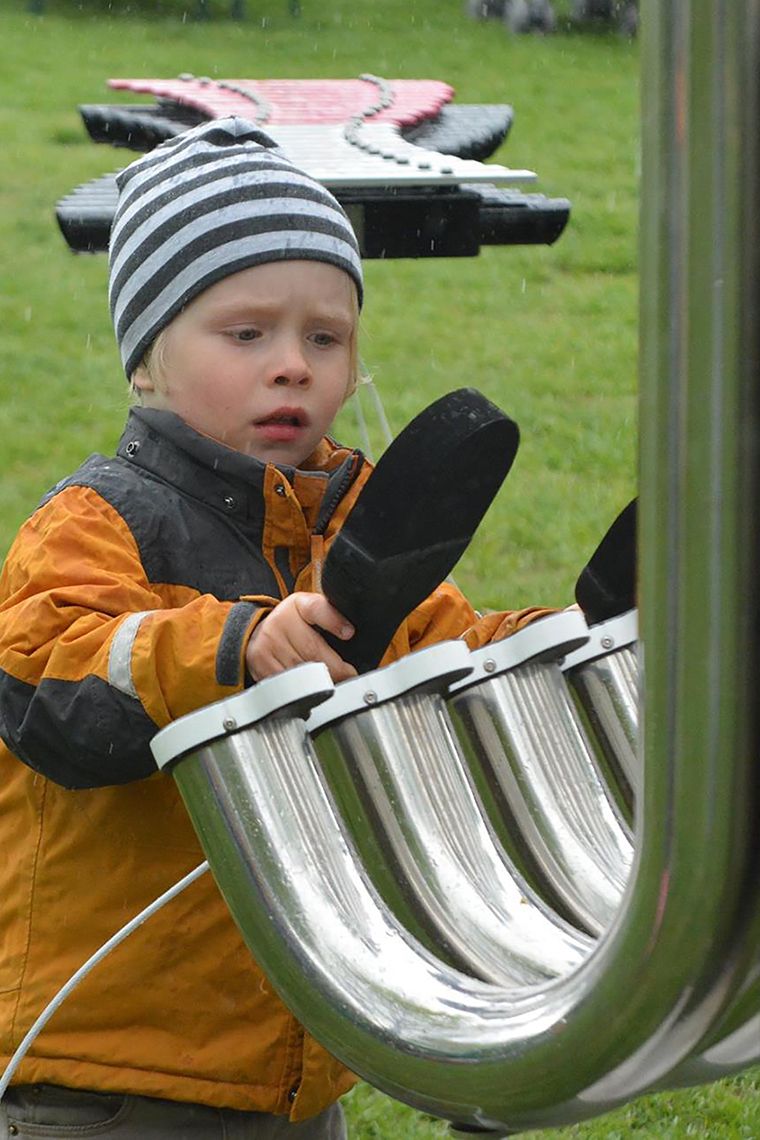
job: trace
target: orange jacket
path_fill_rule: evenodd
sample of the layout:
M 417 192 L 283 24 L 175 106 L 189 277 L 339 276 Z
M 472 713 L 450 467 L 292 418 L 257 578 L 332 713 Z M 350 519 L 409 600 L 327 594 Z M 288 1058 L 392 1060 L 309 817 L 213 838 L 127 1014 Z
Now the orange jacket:
M 313 534 L 329 546 L 371 470 L 360 455 L 324 440 L 305 472 L 268 467 L 199 436 L 168 412 L 134 410 L 114 459 L 92 456 L 74 476 L 58 484 L 19 533 L 0 577 L 0 777 L 0 972 L 0 1065 L 4 1065 L 34 1019 L 71 974 L 117 929 L 202 860 L 202 852 L 171 777 L 156 773 L 148 745 L 154 732 L 182 714 L 243 689 L 245 644 L 256 623 L 288 591 L 311 586 Z M 294 1121 L 316 1114 L 350 1087 L 353 1077 L 310 1038 L 283 1005 L 248 952 L 210 876 L 205 875 L 129 937 L 71 994 L 35 1043 L 14 1079 L 288 1114 Z M 478 620 L 460 592 L 443 584 L 400 627 L 385 659 L 461 634 L 474 646 L 538 616 L 539 610 Z

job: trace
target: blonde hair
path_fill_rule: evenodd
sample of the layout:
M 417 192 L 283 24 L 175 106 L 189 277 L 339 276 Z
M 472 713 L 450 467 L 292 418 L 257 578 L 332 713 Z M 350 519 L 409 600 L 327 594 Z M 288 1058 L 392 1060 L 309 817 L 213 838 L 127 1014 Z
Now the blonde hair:
M 134 380 L 139 369 L 144 369 L 155 386 L 160 389 L 163 379 L 164 357 L 165 350 L 166 327 L 158 333 L 154 341 L 149 345 L 140 362 L 129 378 L 130 391 L 134 400 L 139 403 L 143 403 L 143 393 Z

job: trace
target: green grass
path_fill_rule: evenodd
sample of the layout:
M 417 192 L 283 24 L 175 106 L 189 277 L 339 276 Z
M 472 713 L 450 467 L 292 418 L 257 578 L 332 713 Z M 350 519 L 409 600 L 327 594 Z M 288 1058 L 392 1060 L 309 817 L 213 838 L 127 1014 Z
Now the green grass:
M 519 421 L 523 441 L 516 466 L 456 577 L 482 608 L 569 600 L 577 573 L 608 522 L 631 495 L 635 483 L 637 47 L 614 37 L 570 35 L 511 39 L 497 25 L 468 22 L 457 3 L 352 0 L 304 5 L 300 19 L 290 17 L 284 0 L 249 0 L 249 20 L 232 23 L 220 3 L 214 21 L 183 21 L 181 0 L 161 4 L 49 0 L 41 18 L 6 0 L 1 20 L 2 90 L 0 124 L 7 160 L 0 185 L 0 237 L 14 270 L 0 303 L 0 421 L 7 478 L 0 493 L 0 554 L 35 496 L 90 449 L 112 447 L 123 415 L 125 399 L 105 304 L 105 259 L 70 256 L 51 215 L 55 201 L 78 183 L 121 164 L 122 155 L 87 141 L 76 111 L 76 104 L 110 99 L 104 83 L 110 75 L 174 75 L 181 71 L 224 76 L 353 76 L 365 69 L 391 76 L 429 76 L 453 83 L 460 101 L 511 102 L 517 110 L 515 126 L 498 159 L 538 170 L 542 192 L 572 199 L 572 225 L 554 248 L 488 249 L 477 259 L 368 263 L 363 348 L 395 430 L 443 390 L 474 384 Z
M 523 1140 L 674 1140 L 687 1140 L 698 1137 L 702 1140 L 756 1140 L 760 1133 L 760 1075 L 754 1070 L 740 1076 L 709 1086 L 643 1097 L 629 1105 L 589 1122 L 565 1128 L 519 1133 Z M 350 1140 L 440 1140 L 449 1134 L 445 1122 L 406 1109 L 364 1085 L 359 1085 L 345 1100 L 350 1126 Z
M 578 572 L 613 516 L 636 491 L 638 46 L 611 35 L 565 32 L 549 38 L 509 38 L 498 25 L 468 22 L 458 0 L 303 0 L 301 18 L 289 17 L 286 0 L 248 0 L 248 20 L 231 22 L 226 1 L 216 0 L 212 21 L 194 22 L 195 1 L 47 0 L 44 16 L 30 15 L 23 0 L 0 0 L 0 138 L 0 263 L 5 269 L 0 300 L 0 455 L 0 557 L 40 494 L 92 450 L 111 450 L 120 432 L 128 400 L 107 314 L 105 257 L 73 257 L 67 250 L 54 222 L 54 202 L 77 184 L 122 164 L 127 156 L 88 142 L 75 109 L 79 103 L 119 100 L 104 87 L 108 76 L 171 76 L 183 71 L 222 77 L 352 77 L 365 70 L 392 77 L 431 77 L 451 82 L 460 102 L 512 102 L 516 123 L 497 160 L 537 170 L 539 191 L 573 201 L 571 224 L 554 248 L 487 248 L 478 259 L 368 263 L 362 349 L 395 430 L 442 392 L 465 384 L 478 387 L 519 421 L 523 443 L 513 471 L 455 576 L 480 608 L 569 602 Z M 760 1090 L 755 1072 L 709 1088 L 650 1096 L 594 1122 L 542 1135 L 608 1140 L 626 1136 L 752 1138 L 760 1136 Z M 352 1140 L 426 1139 L 446 1135 L 446 1127 L 361 1086 L 347 1100 Z

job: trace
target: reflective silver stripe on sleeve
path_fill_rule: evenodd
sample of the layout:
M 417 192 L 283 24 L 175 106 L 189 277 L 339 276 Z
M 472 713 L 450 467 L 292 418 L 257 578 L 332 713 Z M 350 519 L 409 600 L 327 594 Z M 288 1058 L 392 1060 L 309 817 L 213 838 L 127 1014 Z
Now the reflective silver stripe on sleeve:
M 113 638 L 109 656 L 108 681 L 110 685 L 129 696 L 139 700 L 132 673 L 132 652 L 135 639 L 141 623 L 152 611 L 131 613 L 122 623 Z

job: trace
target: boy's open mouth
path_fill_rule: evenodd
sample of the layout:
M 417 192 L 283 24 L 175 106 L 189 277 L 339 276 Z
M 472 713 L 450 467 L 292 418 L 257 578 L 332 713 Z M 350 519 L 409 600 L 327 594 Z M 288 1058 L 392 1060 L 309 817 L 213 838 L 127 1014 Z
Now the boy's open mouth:
M 282 408 L 275 411 L 266 416 L 254 421 L 256 427 L 279 426 L 302 427 L 307 425 L 307 418 L 305 414 L 302 410 L 298 409 Z
M 273 444 L 287 444 L 294 443 L 301 438 L 301 434 L 308 425 L 308 417 L 304 411 L 298 408 L 282 407 L 255 421 L 254 426 L 260 438 L 266 440 Z

